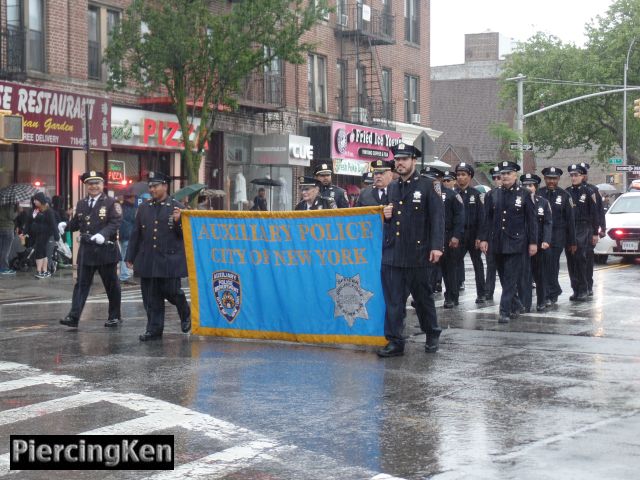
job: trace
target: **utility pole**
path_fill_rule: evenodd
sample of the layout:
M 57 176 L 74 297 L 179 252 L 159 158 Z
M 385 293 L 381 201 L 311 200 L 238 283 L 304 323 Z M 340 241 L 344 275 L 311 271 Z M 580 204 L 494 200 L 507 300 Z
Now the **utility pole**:
M 514 77 L 506 79 L 508 81 L 517 81 L 517 101 L 516 124 L 516 131 L 518 135 L 518 141 L 519 145 L 522 145 L 524 141 L 524 121 L 523 90 L 523 84 L 526 77 L 521 73 Z M 522 149 L 518 149 L 517 152 L 518 164 L 522 170 L 523 164 L 523 156 Z
M 623 150 L 622 154 L 623 158 L 623 165 L 628 165 L 627 156 L 627 76 L 629 61 L 630 54 L 634 45 L 636 41 L 635 37 L 631 42 L 629 46 L 624 67 L 624 82 L 623 105 Z M 623 172 L 623 192 L 627 187 L 627 172 Z

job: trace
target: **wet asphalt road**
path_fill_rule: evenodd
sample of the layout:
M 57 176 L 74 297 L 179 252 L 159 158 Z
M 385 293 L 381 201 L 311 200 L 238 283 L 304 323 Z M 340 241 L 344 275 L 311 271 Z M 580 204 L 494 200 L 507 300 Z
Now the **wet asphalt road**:
M 24 274 L 0 280 L 0 476 L 8 475 L 9 434 L 164 433 L 175 435 L 177 470 L 166 472 L 63 472 L 58 478 L 133 478 L 314 479 L 428 478 L 441 479 L 632 479 L 640 476 L 640 264 L 611 263 L 596 267 L 593 301 L 573 305 L 565 292 L 556 309 L 544 314 L 526 314 L 506 325 L 497 324 L 497 304 L 478 308 L 469 280 L 458 310 L 437 309 L 444 332 L 438 354 L 425 354 L 415 315 L 410 310 L 407 331 L 413 336 L 404 357 L 381 360 L 369 349 L 320 347 L 271 342 L 238 341 L 181 335 L 175 309 L 169 307 L 164 340 L 141 345 L 136 337 L 145 327 L 138 288 L 128 286 L 123 293 L 124 325 L 116 331 L 105 330 L 106 298 L 95 286 L 77 332 L 64 329 L 57 322 L 68 311 L 72 281 L 67 271 L 55 279 L 38 281 Z M 22 472 L 13 478 L 51 479 L 52 472 Z M 569 280 L 563 267 L 561 284 L 567 293 Z

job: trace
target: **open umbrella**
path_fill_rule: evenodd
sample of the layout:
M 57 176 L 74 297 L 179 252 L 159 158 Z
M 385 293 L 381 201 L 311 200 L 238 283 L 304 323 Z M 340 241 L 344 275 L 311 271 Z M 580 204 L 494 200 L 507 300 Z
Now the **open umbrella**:
M 258 178 L 250 181 L 250 183 L 257 185 L 266 186 L 276 186 L 278 187 L 283 185 L 280 181 L 264 177 L 266 178 Z
M 29 184 L 13 184 L 0 189 L 0 205 L 4 205 L 13 204 L 27 200 L 28 200 L 40 190 L 37 189 Z
M 181 200 L 189 196 L 194 195 L 201 191 L 202 189 L 206 188 L 206 184 L 193 184 L 185 187 L 175 192 L 173 196 L 176 200 Z
M 473 187 L 481 193 L 486 193 L 491 190 L 491 188 L 487 186 L 480 184 L 476 185 Z
M 214 189 L 206 189 L 202 191 L 201 190 L 200 194 L 208 197 L 215 198 L 223 197 L 227 194 L 222 190 Z
M 600 193 L 611 194 L 619 193 L 619 191 L 612 185 L 606 183 L 602 183 L 596 185 Z
M 149 189 L 148 184 L 147 182 L 140 181 L 128 186 L 127 187 L 124 191 L 126 194 L 139 196 L 143 194 L 143 193 L 147 193 Z

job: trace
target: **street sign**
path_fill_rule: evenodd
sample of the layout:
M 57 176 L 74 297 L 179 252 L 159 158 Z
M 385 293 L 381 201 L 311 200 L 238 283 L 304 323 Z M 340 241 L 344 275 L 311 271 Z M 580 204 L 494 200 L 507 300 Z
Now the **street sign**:
M 623 172 L 629 172 L 640 173 L 640 165 L 621 165 L 615 167 L 616 171 Z
M 534 145 L 533 143 L 525 144 L 521 144 L 517 142 L 510 142 L 510 150 L 534 151 Z
M 519 150 L 521 146 L 522 145 L 517 142 L 510 142 L 510 150 Z
M 622 165 L 623 161 L 624 160 L 620 157 L 612 157 L 608 159 L 608 163 L 611 165 Z

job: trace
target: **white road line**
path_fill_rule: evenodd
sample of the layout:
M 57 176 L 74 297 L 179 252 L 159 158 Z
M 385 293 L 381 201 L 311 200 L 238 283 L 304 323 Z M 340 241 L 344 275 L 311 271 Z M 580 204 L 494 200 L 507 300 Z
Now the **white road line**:
M 4 425 L 23 421 L 72 408 L 75 408 L 95 403 L 102 401 L 92 392 L 82 392 L 78 394 L 20 407 L 0 412 L 0 425 Z
M 77 378 L 65 375 L 55 375 L 47 373 L 44 373 L 40 375 L 25 377 L 23 378 L 0 383 L 0 392 L 4 392 L 37 385 L 44 384 L 52 385 L 60 387 L 66 387 L 81 381 Z
M 185 478 L 192 479 L 211 479 L 220 478 L 264 460 L 268 460 L 286 448 L 267 440 L 256 440 L 237 446 L 231 447 L 195 461 L 178 466 L 172 471 L 166 471 L 152 476 L 149 480 L 180 480 Z
M 20 371 L 24 371 L 39 372 L 40 370 L 32 368 L 30 366 L 13 362 L 8 362 L 2 361 L 0 364 L 0 372 Z

